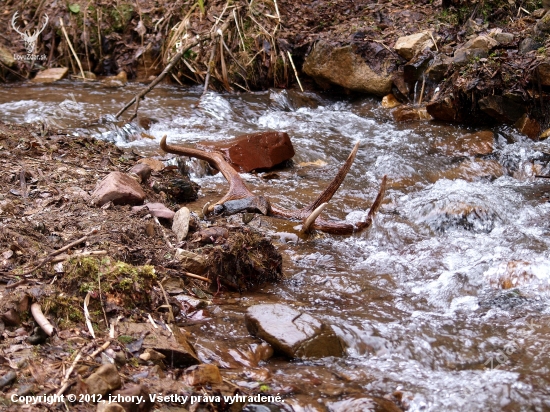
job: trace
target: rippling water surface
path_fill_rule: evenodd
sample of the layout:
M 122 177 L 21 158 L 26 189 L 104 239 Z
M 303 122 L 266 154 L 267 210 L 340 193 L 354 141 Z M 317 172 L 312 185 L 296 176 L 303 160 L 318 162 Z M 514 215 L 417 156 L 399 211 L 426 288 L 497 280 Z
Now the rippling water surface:
M 549 174 L 550 144 L 530 141 L 505 128 L 496 129 L 495 153 L 482 159 L 452 158 L 437 150 L 437 143 L 475 131 L 431 122 L 396 124 L 376 100 L 351 98 L 337 100 L 325 95 L 276 90 L 252 94 L 228 95 L 209 93 L 201 98 L 202 89 L 159 86 L 141 103 L 140 114 L 158 120 L 148 132 L 154 139 L 128 140 L 140 130 L 138 126 L 107 121 L 142 86 L 130 85 L 123 89 L 106 89 L 98 86 L 64 83 L 53 86 L 10 86 L 0 89 L 0 119 L 25 122 L 49 119 L 75 133 L 96 135 L 153 155 L 161 137 L 167 133 L 169 142 L 191 144 L 203 140 L 219 140 L 253 131 L 272 130 L 288 132 L 296 148 L 295 166 L 278 172 L 279 179 L 265 180 L 259 175 L 244 175 L 252 190 L 266 194 L 273 202 L 288 208 L 307 203 L 328 183 L 357 140 L 362 142 L 353 168 L 325 213 L 328 217 L 354 221 L 363 217 L 377 193 L 380 180 L 385 173 L 391 181 L 386 199 L 373 227 L 364 233 L 346 237 L 320 235 L 308 240 L 280 241 L 287 281 L 250 295 L 235 295 L 227 303 L 211 310 L 212 321 L 200 327 L 204 332 L 196 341 L 203 357 L 214 358 L 227 367 L 240 364 L 249 367 L 249 376 L 238 377 L 252 387 L 266 380 L 273 389 L 298 393 L 289 402 L 295 411 L 318 410 L 351 411 L 370 410 L 369 396 L 400 398 L 409 411 L 550 410 L 550 342 L 549 325 L 550 259 L 548 250 L 550 230 L 550 180 L 534 178 L 534 174 Z M 346 358 L 291 363 L 274 360 L 259 366 L 246 359 L 251 342 L 241 318 L 248 305 L 262 302 L 285 302 L 329 322 L 348 345 Z M 197 177 L 203 196 L 215 196 L 226 188 L 222 176 Z M 265 218 L 253 220 L 270 233 L 295 232 L 294 223 Z M 230 336 L 241 350 L 227 350 L 212 344 L 210 337 L 223 338 Z M 480 171 L 480 162 L 491 162 L 503 171 L 493 175 Z M 320 161 L 326 166 L 297 166 L 301 163 Z M 191 207 L 199 209 L 207 198 L 203 197 Z M 60 114 L 60 102 L 66 109 Z

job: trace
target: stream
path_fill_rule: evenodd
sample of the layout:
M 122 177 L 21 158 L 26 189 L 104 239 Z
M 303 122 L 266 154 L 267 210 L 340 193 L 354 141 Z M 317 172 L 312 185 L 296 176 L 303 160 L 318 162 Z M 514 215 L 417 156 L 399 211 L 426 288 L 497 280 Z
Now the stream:
M 383 206 L 370 229 L 354 236 L 316 235 L 307 240 L 295 237 L 297 223 L 257 216 L 249 225 L 263 227 L 283 253 L 285 281 L 248 294 L 226 293 L 227 298 L 203 311 L 209 322 L 188 323 L 201 357 L 235 372 L 234 383 L 252 388 L 267 383 L 273 393 L 293 393 L 286 398 L 282 411 L 377 411 L 372 396 L 400 401 L 408 411 L 550 411 L 550 254 L 550 179 L 535 178 L 534 174 L 549 175 L 550 143 L 532 141 L 503 126 L 495 129 L 495 151 L 482 159 L 452 157 L 439 150 L 449 141 L 477 130 L 434 122 L 396 123 L 376 99 L 351 97 L 334 98 L 316 93 L 278 90 L 229 95 L 210 92 L 201 98 L 202 88 L 159 85 L 140 104 L 139 114 L 158 120 L 147 133 L 154 137 L 131 141 L 139 126 L 111 122 L 111 116 L 144 85 L 130 84 L 120 89 L 109 89 L 96 84 L 81 85 L 66 81 L 46 86 L 28 84 L 4 85 L 0 90 L 0 120 L 15 122 L 51 121 L 75 134 L 85 134 L 105 139 L 148 155 L 158 155 L 158 142 L 165 133 L 169 143 L 192 145 L 199 141 L 216 141 L 265 129 L 288 132 L 296 150 L 293 167 L 279 170 L 268 180 L 260 174 L 243 175 L 251 190 L 288 209 L 306 205 L 328 184 L 357 141 L 362 141 L 354 165 L 322 216 L 355 222 L 363 217 L 376 196 L 382 176 L 388 175 L 389 186 Z M 346 357 L 290 362 L 275 357 L 264 364 L 256 359 L 257 341 L 250 337 L 242 320 L 247 307 L 253 304 L 283 302 L 328 322 L 347 345 Z M 201 185 L 200 199 L 188 207 L 198 211 L 206 201 L 221 197 L 227 188 L 222 176 L 203 176 L 197 172 L 191 177 Z M 503 168 L 502 176 L 490 178 L 479 166 L 482 160 Z M 86 125 L 101 116 L 101 122 Z

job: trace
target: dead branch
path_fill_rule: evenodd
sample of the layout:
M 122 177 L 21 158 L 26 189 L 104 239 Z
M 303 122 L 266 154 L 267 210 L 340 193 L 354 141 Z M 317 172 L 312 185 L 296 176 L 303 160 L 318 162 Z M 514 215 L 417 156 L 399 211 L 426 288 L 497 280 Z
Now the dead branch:
M 129 108 L 135 103 L 136 104 L 148 94 L 157 84 L 161 82 L 164 78 L 180 60 L 190 49 L 203 42 L 210 39 L 214 41 L 217 35 L 218 35 L 216 31 L 212 31 L 204 35 L 198 36 L 192 41 L 180 50 L 170 61 L 164 69 L 147 88 L 140 92 L 129 101 L 126 104 L 115 116 L 117 119 Z M 225 23 L 221 27 L 220 29 L 222 33 L 228 28 L 232 18 L 229 16 Z M 137 115 L 137 109 L 133 116 L 131 120 Z
M 364 221 L 360 221 L 353 224 L 345 222 L 324 220 L 317 217 L 322 210 L 321 205 L 329 202 L 345 178 L 353 163 L 359 146 L 358 142 L 333 180 L 323 192 L 309 205 L 304 208 L 296 210 L 287 210 L 273 206 L 264 196 L 256 196 L 247 188 L 238 172 L 229 164 L 221 153 L 204 151 L 196 149 L 173 145 L 167 145 L 165 135 L 160 142 L 160 147 L 163 151 L 180 155 L 192 157 L 207 161 L 213 167 L 221 172 L 229 184 L 229 191 L 215 204 L 204 208 L 204 212 L 210 212 L 233 214 L 246 210 L 259 212 L 263 214 L 291 220 L 300 220 L 307 223 L 307 231 L 315 229 L 334 234 L 350 234 L 364 230 L 371 225 L 375 214 L 380 207 L 386 188 L 386 176 L 383 177 L 379 192 Z

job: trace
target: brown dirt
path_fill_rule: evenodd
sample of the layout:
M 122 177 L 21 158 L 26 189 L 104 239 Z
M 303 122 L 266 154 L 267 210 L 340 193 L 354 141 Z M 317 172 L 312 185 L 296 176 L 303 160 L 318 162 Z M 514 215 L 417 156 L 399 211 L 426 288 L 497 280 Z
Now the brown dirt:
M 205 275 L 211 278 L 215 293 L 227 287 L 250 289 L 263 283 L 281 280 L 281 255 L 267 239 L 250 228 L 233 227 L 218 221 L 226 236 L 215 238 L 196 218 L 191 225 L 189 240 L 178 243 L 168 221 L 161 226 L 153 223 L 146 210 L 133 212 L 130 206 L 107 205 L 100 208 L 90 204 L 90 194 L 99 180 L 112 171 L 128 171 L 140 157 L 129 151 L 124 151 L 109 143 L 93 139 L 46 134 L 38 127 L 0 123 L 0 378 L 13 369 L 18 374 L 16 383 L 0 389 L 6 397 L 29 386 L 34 393 L 56 393 L 64 370 L 72 361 L 70 356 L 76 348 L 89 355 L 108 339 L 107 318 L 111 324 L 119 317 L 129 322 L 147 323 L 150 315 L 161 325 L 169 322 L 171 312 L 177 324 L 183 324 L 200 310 L 175 298 L 172 293 L 174 286 L 184 294 L 195 299 L 213 299 L 208 283 L 182 276 L 186 268 L 174 257 L 175 245 L 203 255 L 209 268 Z M 187 179 L 174 168 L 167 167 L 163 172 L 153 173 L 147 184 L 141 184 L 149 202 L 161 202 L 175 211 L 182 205 L 172 201 L 169 193 L 154 191 L 151 186 L 173 188 L 173 182 Z M 145 348 L 129 353 L 124 339 L 139 340 L 140 335 L 113 340 L 110 347 L 126 359 L 119 371 L 124 377 L 151 370 L 154 365 L 136 361 Z M 58 333 L 48 339 L 36 325 L 30 312 L 31 302 L 38 302 L 45 314 Z M 59 256 L 62 262 L 48 262 L 35 270 L 29 271 L 57 250 L 88 233 L 87 237 Z M 84 380 L 102 362 L 99 354 L 80 363 L 78 374 Z M 167 385 L 176 390 L 173 379 L 161 381 L 148 382 L 150 391 L 168 393 Z M 98 339 L 92 340 L 82 309 L 87 294 L 90 300 L 87 306 Z M 235 386 L 222 383 L 208 388 L 208 393 L 234 394 Z M 81 393 L 86 388 L 75 380 L 67 393 Z M 95 405 L 75 405 L 76 410 L 95 410 Z M 80 253 L 102 251 L 103 255 L 78 257 Z M 168 373 L 179 376 L 183 371 L 168 368 Z M 9 407 L 9 403 L 0 403 L 0 409 Z M 196 390 L 188 387 L 189 395 Z M 20 406 L 12 405 L 11 411 Z

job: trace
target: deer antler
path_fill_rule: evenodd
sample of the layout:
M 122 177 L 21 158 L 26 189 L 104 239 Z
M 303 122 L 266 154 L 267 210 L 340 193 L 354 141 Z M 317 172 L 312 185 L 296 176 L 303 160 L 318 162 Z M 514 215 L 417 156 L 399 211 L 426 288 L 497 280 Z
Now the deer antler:
M 20 31 L 18 29 L 16 25 L 16 21 L 18 16 L 18 11 L 16 11 L 13 16 L 12 19 L 12 26 L 16 32 L 23 36 L 26 36 L 27 34 Z
M 364 221 L 353 224 L 345 222 L 329 221 L 317 218 L 342 183 L 353 163 L 359 146 L 358 141 L 348 158 L 333 180 L 317 199 L 305 208 L 297 210 L 288 210 L 271 206 L 268 200 L 261 196 L 255 196 L 245 185 L 239 174 L 225 159 L 221 153 L 200 151 L 202 150 L 166 144 L 166 135 L 161 139 L 160 147 L 163 151 L 180 155 L 192 157 L 207 161 L 213 167 L 220 171 L 229 183 L 229 192 L 214 205 L 208 206 L 208 212 L 217 211 L 230 214 L 245 210 L 255 209 L 263 214 L 293 220 L 301 220 L 305 222 L 302 231 L 307 233 L 311 228 L 334 234 L 350 234 L 363 230 L 371 225 L 375 214 L 380 207 L 386 188 L 386 176 L 383 177 L 380 190 Z
M 44 30 L 49 20 L 49 19 L 46 13 L 44 16 L 45 20 L 43 25 L 40 29 L 36 29 L 33 34 L 32 36 L 35 40 L 37 38 L 40 33 Z

